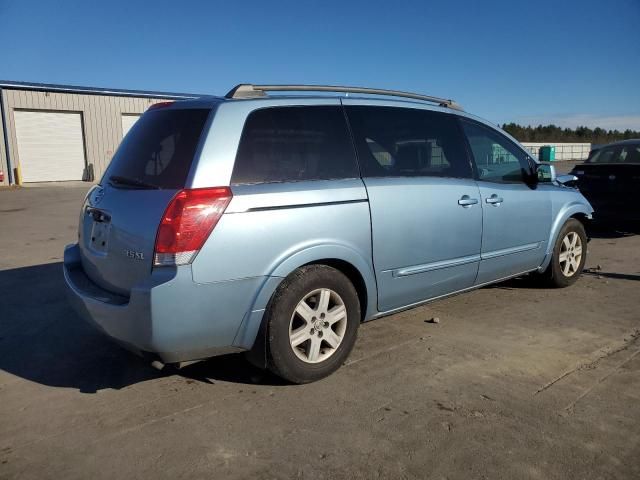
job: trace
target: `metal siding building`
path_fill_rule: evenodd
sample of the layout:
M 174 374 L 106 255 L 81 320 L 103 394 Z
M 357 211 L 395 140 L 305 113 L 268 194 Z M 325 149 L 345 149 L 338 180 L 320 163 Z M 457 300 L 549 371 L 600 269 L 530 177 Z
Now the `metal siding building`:
M 0 81 L 0 97 L 2 110 L 0 120 L 3 135 L 0 139 L 0 171 L 5 175 L 0 185 L 15 184 L 18 171 L 22 183 L 48 181 L 87 180 L 93 170 L 94 180 L 100 178 L 123 137 L 138 117 L 152 104 L 163 101 L 198 97 L 198 95 L 173 93 L 91 88 L 84 87 Z

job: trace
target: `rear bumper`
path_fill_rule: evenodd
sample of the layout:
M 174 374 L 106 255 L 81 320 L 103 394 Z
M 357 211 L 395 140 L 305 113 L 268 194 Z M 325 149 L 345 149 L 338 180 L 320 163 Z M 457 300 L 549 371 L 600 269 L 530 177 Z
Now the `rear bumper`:
M 258 292 L 266 280 L 264 276 L 229 281 L 203 284 L 194 283 L 190 266 L 155 269 L 148 279 L 133 288 L 129 298 L 116 295 L 102 289 L 87 277 L 81 265 L 78 244 L 66 246 L 64 257 L 64 275 L 69 300 L 76 311 L 87 321 L 128 349 L 140 354 L 152 354 L 167 363 L 195 360 L 243 350 L 240 346 L 234 346 L 234 340 L 245 317 L 249 316 L 250 310 Z

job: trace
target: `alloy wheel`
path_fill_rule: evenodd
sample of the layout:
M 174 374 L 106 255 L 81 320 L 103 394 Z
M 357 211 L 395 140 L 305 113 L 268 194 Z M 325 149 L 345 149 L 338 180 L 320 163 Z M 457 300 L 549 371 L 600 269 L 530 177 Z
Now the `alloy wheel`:
M 289 336 L 290 344 L 296 356 L 301 360 L 307 363 L 318 363 L 324 361 L 334 354 L 342 342 L 346 331 L 347 321 L 347 312 L 343 299 L 334 291 L 327 288 L 321 288 L 308 293 L 297 305 L 291 318 L 289 328 Z
M 564 238 L 562 242 L 559 257 L 560 267 L 563 274 L 567 277 L 571 277 L 576 274 L 581 263 L 582 255 L 582 250 L 583 248 L 581 239 L 577 232 L 571 231 Z

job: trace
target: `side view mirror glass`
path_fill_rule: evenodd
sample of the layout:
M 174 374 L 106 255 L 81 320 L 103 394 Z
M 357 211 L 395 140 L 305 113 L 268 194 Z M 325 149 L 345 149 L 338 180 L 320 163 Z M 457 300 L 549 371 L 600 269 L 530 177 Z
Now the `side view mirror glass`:
M 555 166 L 546 163 L 544 164 L 536 164 L 536 171 L 538 182 L 543 183 L 551 183 L 557 180 Z

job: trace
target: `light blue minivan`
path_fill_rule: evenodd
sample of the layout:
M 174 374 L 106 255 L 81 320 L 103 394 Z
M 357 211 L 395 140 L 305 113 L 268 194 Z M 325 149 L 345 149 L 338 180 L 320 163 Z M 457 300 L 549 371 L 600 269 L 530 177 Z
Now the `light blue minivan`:
M 353 348 L 359 323 L 453 294 L 531 272 L 553 287 L 565 287 L 576 281 L 585 263 L 587 242 L 585 228 L 593 209 L 578 190 L 564 186 L 552 167 L 537 163 L 513 138 L 491 124 L 465 112 L 454 101 L 404 92 L 348 87 L 244 84 L 236 87 L 223 98 L 213 97 L 153 105 L 130 130 L 98 185 L 90 190 L 81 208 L 78 242 L 65 248 L 64 274 L 71 301 L 79 313 L 119 343 L 158 364 L 181 364 L 221 354 L 246 351 L 253 362 L 269 369 L 292 383 L 305 383 L 325 377 L 340 367 Z

